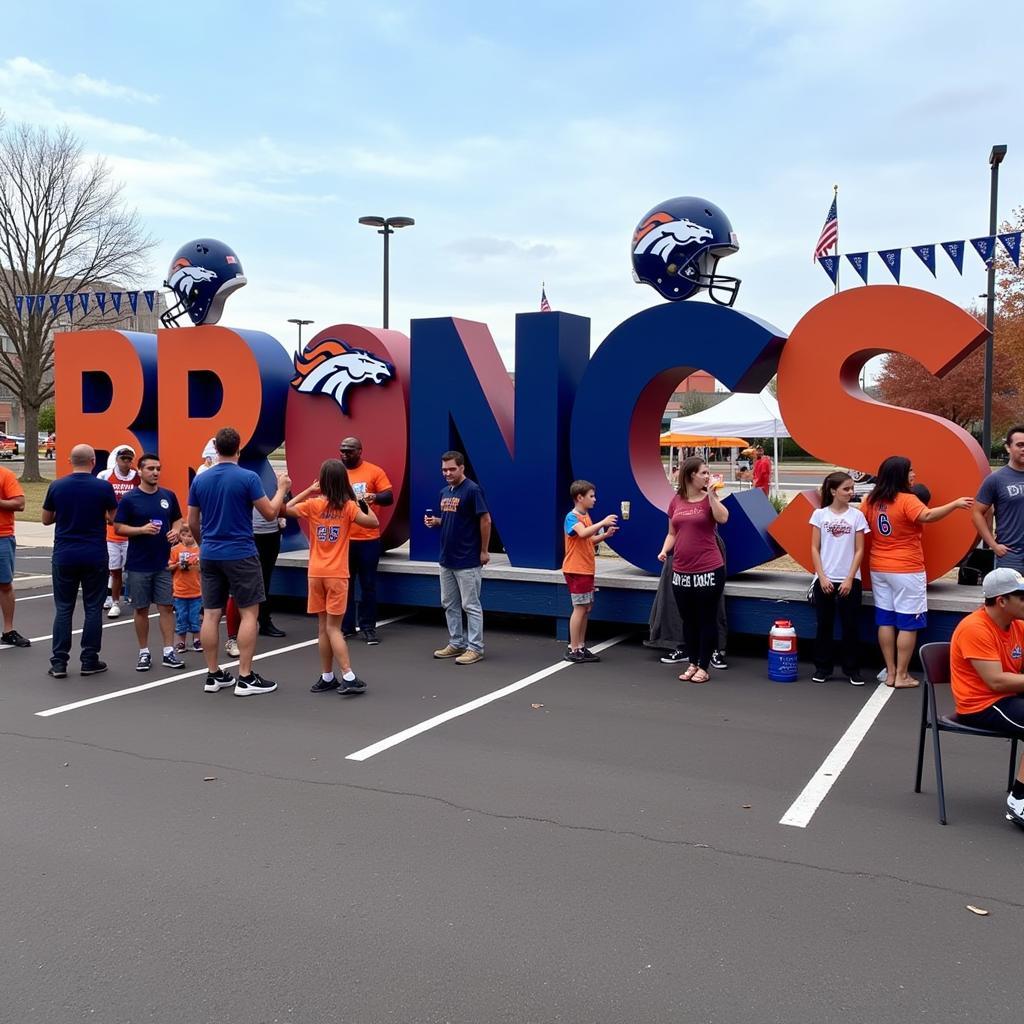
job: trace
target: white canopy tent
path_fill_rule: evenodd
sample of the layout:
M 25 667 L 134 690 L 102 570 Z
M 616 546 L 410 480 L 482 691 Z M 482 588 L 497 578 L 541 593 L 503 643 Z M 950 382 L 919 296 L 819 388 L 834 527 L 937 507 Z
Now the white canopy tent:
M 776 398 L 767 389 L 758 394 L 734 393 L 718 405 L 689 416 L 672 418 L 670 425 L 671 433 L 698 435 L 709 437 L 735 436 L 742 437 L 772 437 L 774 444 L 774 489 L 777 494 L 779 487 L 778 437 L 791 437 L 782 419 Z

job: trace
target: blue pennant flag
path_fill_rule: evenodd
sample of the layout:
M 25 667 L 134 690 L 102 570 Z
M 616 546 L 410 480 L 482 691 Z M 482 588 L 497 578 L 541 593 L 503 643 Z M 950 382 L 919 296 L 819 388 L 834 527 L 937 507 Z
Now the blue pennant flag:
M 879 256 L 895 278 L 896 282 L 899 283 L 901 262 L 901 249 L 891 249 L 887 250 L 878 251 Z
M 82 308 L 83 314 L 87 314 L 89 309 L 90 295 L 92 293 L 79 293 L 78 298 Z
M 95 293 L 95 300 L 97 305 L 102 313 L 105 312 L 106 297 L 107 293 L 103 292 Z
M 862 252 L 847 254 L 846 257 L 851 264 L 865 283 L 868 283 L 868 252 Z
M 976 250 L 983 261 L 987 264 L 993 260 L 995 245 L 995 236 L 984 236 L 970 239 L 971 244 Z
M 37 295 L 36 298 L 36 310 L 39 314 L 43 313 L 45 307 L 46 295 Z
M 828 275 L 834 284 L 836 283 L 839 267 L 839 257 L 835 254 L 818 258 L 818 262 Z
M 35 295 L 27 295 L 25 298 L 28 316 L 32 316 L 35 310 Z
M 154 307 L 155 290 L 148 290 L 143 292 L 143 295 L 148 307 L 149 311 L 152 312 Z
M 56 316 L 60 305 L 61 296 L 59 295 L 50 295 L 49 297 L 51 308 L 51 315 Z
M 131 310 L 133 314 L 137 314 L 138 298 L 140 294 L 136 291 L 126 293 L 128 297 Z
M 19 318 L 21 320 L 24 301 L 24 296 L 20 295 L 15 295 L 15 304 Z
M 1020 262 L 1021 242 L 1022 232 L 1014 232 L 1016 233 L 1000 234 L 998 237 L 1000 241 L 1013 261 L 1015 265 L 1019 266 Z
M 947 241 L 940 244 L 952 261 L 958 272 L 962 274 L 963 262 L 963 240 L 959 241 Z
M 910 247 L 920 259 L 935 278 L 936 274 L 935 249 L 933 244 L 929 244 Z
M 123 293 L 118 292 L 110 294 L 111 302 L 115 310 L 115 312 L 120 313 L 121 304 L 123 296 Z
M 64 295 L 64 301 L 67 313 L 68 313 L 69 317 L 73 316 L 74 308 L 74 301 L 75 297 L 74 294 L 68 293 Z

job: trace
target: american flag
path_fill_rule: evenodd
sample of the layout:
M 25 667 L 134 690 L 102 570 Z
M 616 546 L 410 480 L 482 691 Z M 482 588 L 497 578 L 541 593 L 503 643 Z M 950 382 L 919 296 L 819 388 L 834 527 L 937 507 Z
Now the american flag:
M 540 311 L 545 312 L 551 312 L 551 307 L 546 295 L 544 286 L 542 283 L 542 294 L 540 304 Z
M 837 198 L 834 196 L 819 238 L 814 249 L 814 260 L 829 254 L 829 250 L 838 246 L 838 225 Z

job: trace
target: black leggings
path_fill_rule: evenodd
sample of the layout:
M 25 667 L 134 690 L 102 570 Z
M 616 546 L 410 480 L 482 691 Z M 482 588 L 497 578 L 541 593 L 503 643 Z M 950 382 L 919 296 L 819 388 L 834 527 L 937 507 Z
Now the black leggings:
M 280 529 L 270 533 L 255 533 L 254 537 L 261 566 L 265 593 L 265 601 L 259 605 L 258 619 L 261 626 L 267 625 L 270 620 L 270 580 L 280 551 L 282 535 Z
M 684 635 L 690 662 L 707 671 L 716 646 L 718 605 L 725 586 L 725 570 L 723 565 L 717 569 L 701 573 L 672 573 L 672 590 L 682 620 Z

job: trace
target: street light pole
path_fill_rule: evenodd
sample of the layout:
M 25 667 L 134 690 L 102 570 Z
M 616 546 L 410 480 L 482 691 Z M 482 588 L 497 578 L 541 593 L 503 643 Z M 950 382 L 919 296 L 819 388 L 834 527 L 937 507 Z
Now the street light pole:
M 995 238 L 997 225 L 998 169 L 1007 151 L 1007 145 L 994 145 L 990 154 L 991 179 L 990 188 L 990 210 L 989 231 L 993 239 L 993 250 L 988 264 L 986 301 L 986 326 L 988 335 L 985 346 L 983 431 L 982 445 L 986 460 L 990 458 L 992 440 L 991 435 L 994 345 L 995 265 Z
M 378 228 L 378 234 L 382 235 L 384 240 L 383 257 L 383 326 L 386 330 L 389 325 L 389 237 L 396 229 L 414 225 L 416 221 L 412 218 L 399 216 L 395 217 L 366 216 L 358 218 L 358 223 Z
M 311 319 L 289 318 L 287 322 L 297 325 L 298 331 L 298 352 L 302 353 L 302 326 L 311 324 L 315 322 Z

